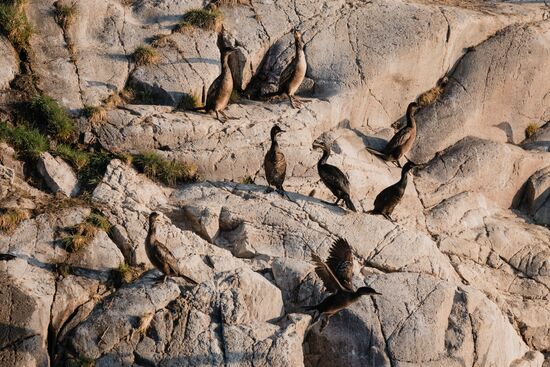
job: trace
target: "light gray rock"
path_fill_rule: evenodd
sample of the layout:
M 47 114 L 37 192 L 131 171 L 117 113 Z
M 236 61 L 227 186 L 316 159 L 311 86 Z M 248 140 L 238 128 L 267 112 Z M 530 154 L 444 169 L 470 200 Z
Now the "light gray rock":
M 518 206 L 527 213 L 532 216 L 537 223 L 544 225 L 550 225 L 550 166 L 549 166 L 534 173 L 528 180 L 525 185 L 522 199 Z
M 37 169 L 44 179 L 49 189 L 54 193 L 60 192 L 66 196 L 71 197 L 77 195 L 79 188 L 78 180 L 76 175 L 70 166 L 60 157 L 53 157 L 47 151 L 41 154 L 37 164 Z
M 0 90 L 8 88 L 10 83 L 19 71 L 19 67 L 17 54 L 9 42 L 4 36 L 0 36 Z

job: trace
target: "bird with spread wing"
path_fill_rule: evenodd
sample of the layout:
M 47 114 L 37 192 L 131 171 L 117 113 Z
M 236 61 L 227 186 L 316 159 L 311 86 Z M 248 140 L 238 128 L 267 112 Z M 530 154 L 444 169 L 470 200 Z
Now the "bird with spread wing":
M 338 238 L 331 247 L 327 260 L 324 263 L 321 258 L 315 254 L 312 254 L 312 260 L 315 265 L 315 271 L 322 280 L 327 291 L 331 294 L 320 303 L 316 305 L 303 307 L 307 311 L 316 311 L 313 323 L 318 322 L 322 317 L 321 332 L 327 325 L 331 316 L 355 302 L 362 296 L 367 295 L 381 295 L 372 288 L 365 286 L 354 290 L 352 285 L 353 271 L 353 261 L 352 248 L 346 239 Z

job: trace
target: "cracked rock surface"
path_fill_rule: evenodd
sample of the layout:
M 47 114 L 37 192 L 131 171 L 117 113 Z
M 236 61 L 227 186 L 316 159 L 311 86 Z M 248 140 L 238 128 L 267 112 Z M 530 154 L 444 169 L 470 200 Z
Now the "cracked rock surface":
M 16 259 L 0 262 L 0 366 L 275 366 L 367 366 L 410 367 L 477 366 L 546 367 L 550 365 L 550 81 L 550 24 L 545 6 L 469 0 L 374 1 L 338 0 L 225 1 L 220 6 L 225 29 L 237 49 L 230 61 L 236 86 L 243 97 L 275 91 L 280 73 L 294 55 L 292 28 L 298 25 L 303 34 L 308 70 L 301 92 L 303 107 L 293 110 L 286 99 L 267 101 L 242 98 L 225 109 L 229 118 L 224 124 L 208 114 L 180 110 L 179 104 L 191 95 L 203 100 L 210 84 L 219 74 L 220 60 L 215 31 L 190 28 L 175 30 L 184 12 L 208 5 L 202 1 L 164 0 L 113 0 L 77 1 L 75 18 L 64 28 L 54 19 L 54 0 L 29 0 L 24 9 L 34 28 L 28 62 L 38 90 L 54 98 L 76 115 L 83 106 L 104 106 L 105 118 L 92 124 L 81 118 L 78 125 L 94 145 L 113 153 L 153 151 L 168 159 L 179 159 L 197 164 L 202 181 L 167 187 L 136 171 L 131 164 L 113 158 L 90 196 L 74 198 L 79 178 L 61 157 L 44 156 L 58 174 L 50 180 L 66 197 L 37 189 L 26 175 L 27 167 L 7 144 L 0 144 L 0 215 L 17 208 L 27 213 L 15 227 L 0 231 L 0 253 L 11 253 Z M 366 297 L 333 316 L 323 332 L 302 307 L 322 302 L 325 292 L 310 260 L 313 253 L 325 259 L 334 240 L 344 236 L 354 248 L 353 286 L 373 286 L 382 296 Z M 366 151 L 365 146 L 380 150 L 403 122 L 407 104 L 445 78 L 432 101 L 417 111 L 418 137 L 407 158 L 425 165 L 411 172 L 403 199 L 389 219 L 368 213 L 378 192 L 399 180 L 401 170 Z M 329 204 L 335 198 L 320 181 L 316 165 L 321 153 L 311 148 L 319 136 L 334 141 L 329 163 L 339 167 L 349 178 L 357 214 Z M 269 132 L 275 122 L 287 131 L 278 140 L 287 162 L 286 197 L 267 191 L 262 159 L 270 145 Z M 172 252 L 184 277 L 163 279 L 144 253 L 150 212 L 160 212 L 159 239 Z M 0 37 L 0 111 L 21 66 L 9 42 Z M 64 239 L 98 210 L 109 220 L 110 229 L 97 229 L 81 250 L 71 250 Z M 131 54 L 143 44 L 150 44 L 159 56 L 156 65 L 136 65 Z M 103 100 L 126 89 L 137 94 L 134 103 L 103 105 Z M 534 123 L 539 128 L 527 138 L 526 128 Z

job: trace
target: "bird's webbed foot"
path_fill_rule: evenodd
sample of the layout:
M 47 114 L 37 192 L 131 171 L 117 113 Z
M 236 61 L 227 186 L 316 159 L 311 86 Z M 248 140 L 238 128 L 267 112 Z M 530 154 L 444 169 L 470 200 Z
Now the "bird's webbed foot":
M 266 194 L 273 192 L 275 190 L 270 186 L 268 186 L 265 191 Z

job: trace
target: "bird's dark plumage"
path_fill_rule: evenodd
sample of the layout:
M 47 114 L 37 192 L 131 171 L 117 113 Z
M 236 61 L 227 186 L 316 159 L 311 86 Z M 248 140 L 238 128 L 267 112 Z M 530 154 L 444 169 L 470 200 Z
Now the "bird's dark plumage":
M 284 193 L 283 183 L 284 183 L 286 172 L 286 162 L 285 157 L 280 148 L 277 141 L 277 136 L 284 131 L 278 125 L 274 125 L 271 130 L 271 146 L 264 158 L 264 166 L 266 178 L 269 185 L 274 187 L 282 193 Z
M 368 212 L 374 214 L 380 214 L 391 220 L 391 215 L 394 209 L 401 200 L 405 192 L 408 179 L 407 180 L 408 173 L 415 165 L 414 163 L 409 161 L 403 166 L 401 174 L 401 179 L 396 183 L 386 188 L 379 193 L 375 199 L 374 204 L 374 209 Z
M 348 208 L 353 211 L 357 211 L 350 197 L 350 184 L 348 179 L 344 173 L 338 168 L 332 165 L 326 163 L 327 160 L 330 154 L 331 146 L 326 142 L 322 140 L 316 140 L 313 144 L 313 148 L 322 148 L 323 154 L 317 165 L 319 175 L 322 181 L 337 198 L 335 205 L 337 205 L 342 199 Z
M 353 268 L 353 262 L 352 249 L 348 242 L 344 239 L 339 238 L 334 243 L 331 248 L 326 262 L 323 262 L 319 256 L 312 254 L 312 260 L 315 265 L 315 271 L 322 281 L 330 295 L 325 298 L 322 302 L 316 305 L 303 307 L 305 311 L 316 311 L 317 315 L 314 320 L 314 324 L 322 317 L 324 317 L 321 330 L 328 324 L 328 320 L 331 316 L 359 299 L 362 295 L 373 295 L 380 294 L 370 287 L 361 287 L 354 291 L 352 286 Z
M 394 135 L 381 152 L 376 151 L 370 148 L 366 149 L 387 161 L 390 161 L 398 163 L 401 158 L 411 149 L 416 137 L 416 121 L 414 115 L 418 107 L 416 101 L 409 104 L 406 112 L 407 124 Z

